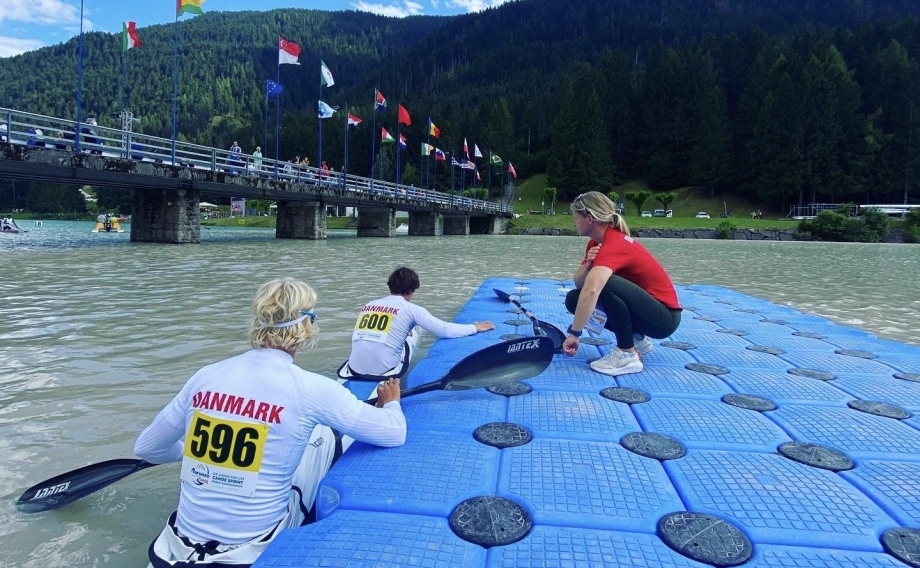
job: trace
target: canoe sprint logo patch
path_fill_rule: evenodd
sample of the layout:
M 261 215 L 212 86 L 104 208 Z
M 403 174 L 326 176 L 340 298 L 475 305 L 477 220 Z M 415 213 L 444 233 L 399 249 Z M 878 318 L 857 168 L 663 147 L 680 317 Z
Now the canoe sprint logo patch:
M 56 494 L 65 492 L 69 489 L 70 481 L 66 482 L 42 489 L 36 493 L 32 499 L 38 499 L 48 497 Z
M 540 343 L 539 339 L 533 339 L 519 342 L 509 345 L 507 353 L 512 353 L 539 348 Z
M 210 474 L 209 469 L 206 464 L 199 463 L 191 468 L 191 472 L 194 477 L 194 484 L 200 486 L 209 484 L 210 478 Z

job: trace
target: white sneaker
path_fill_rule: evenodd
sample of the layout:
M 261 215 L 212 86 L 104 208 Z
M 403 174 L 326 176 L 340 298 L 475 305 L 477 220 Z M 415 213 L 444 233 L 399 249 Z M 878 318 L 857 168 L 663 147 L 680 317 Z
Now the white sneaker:
M 653 350 L 654 346 L 649 340 L 646 336 L 639 334 L 634 334 L 634 346 L 640 355 L 646 355 Z
M 589 366 L 593 370 L 600 373 L 611 376 L 641 372 L 643 369 L 643 365 L 636 351 L 624 351 L 616 347 L 602 358 L 591 362 Z

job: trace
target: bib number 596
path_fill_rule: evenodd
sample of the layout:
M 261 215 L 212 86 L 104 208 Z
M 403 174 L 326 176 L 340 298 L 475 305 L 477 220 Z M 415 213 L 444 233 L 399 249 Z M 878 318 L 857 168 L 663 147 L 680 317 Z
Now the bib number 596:
M 262 454 L 268 429 L 267 425 L 218 419 L 196 411 L 190 425 L 186 442 L 186 455 L 210 464 L 242 470 L 258 470 L 261 464 Z

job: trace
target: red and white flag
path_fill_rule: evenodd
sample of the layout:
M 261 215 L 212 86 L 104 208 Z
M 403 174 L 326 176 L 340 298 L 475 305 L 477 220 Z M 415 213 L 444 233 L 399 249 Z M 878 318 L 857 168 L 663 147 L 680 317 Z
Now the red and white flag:
M 358 126 L 362 121 L 363 120 L 351 114 L 348 114 L 348 126 Z
M 463 147 L 464 154 L 467 160 L 469 160 L 469 152 L 466 138 L 464 138 Z
M 509 160 L 508 165 L 508 171 L 510 175 L 514 178 L 517 178 L 517 174 L 513 166 Z
M 133 48 L 140 47 L 142 43 L 138 35 L 136 27 L 136 22 L 132 21 L 124 22 L 123 31 L 123 50 L 126 51 Z
M 301 48 L 298 44 L 285 40 L 283 37 L 279 37 L 279 64 L 293 64 L 300 65 L 298 59 L 301 49 Z

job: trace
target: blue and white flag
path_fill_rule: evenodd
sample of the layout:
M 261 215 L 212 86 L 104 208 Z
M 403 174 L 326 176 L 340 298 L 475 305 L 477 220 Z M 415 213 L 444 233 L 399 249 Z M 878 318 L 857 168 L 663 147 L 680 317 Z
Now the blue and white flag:
M 320 100 L 318 103 L 318 117 L 321 119 L 329 118 L 333 116 L 335 109 L 324 102 Z
M 280 84 L 268 78 L 266 85 L 266 93 L 269 100 L 277 97 L 283 90 L 283 86 Z

